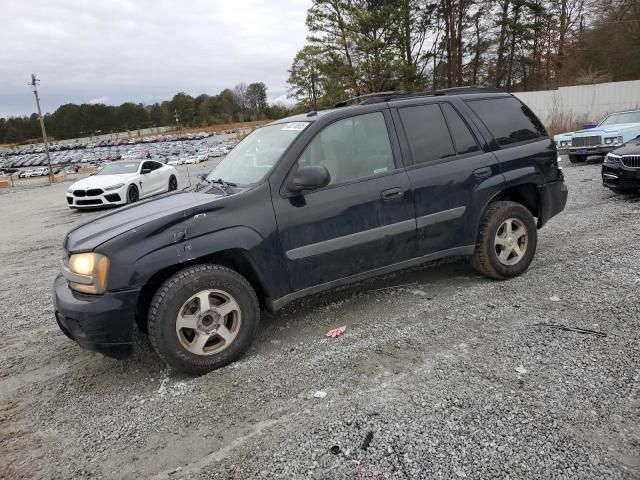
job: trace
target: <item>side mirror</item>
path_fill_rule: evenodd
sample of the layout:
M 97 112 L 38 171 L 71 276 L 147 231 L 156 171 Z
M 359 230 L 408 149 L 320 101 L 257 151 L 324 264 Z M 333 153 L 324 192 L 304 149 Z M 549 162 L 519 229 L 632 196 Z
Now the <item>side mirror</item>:
M 330 174 L 325 166 L 304 166 L 297 169 L 290 182 L 289 189 L 294 192 L 301 192 L 305 190 L 311 190 L 327 186 L 331 180 Z
M 196 173 L 197 178 L 202 179 L 206 178 L 208 176 L 209 172 L 204 171 L 200 171 Z
M 149 168 L 143 168 L 141 171 L 142 174 L 147 174 L 151 172 L 151 169 Z

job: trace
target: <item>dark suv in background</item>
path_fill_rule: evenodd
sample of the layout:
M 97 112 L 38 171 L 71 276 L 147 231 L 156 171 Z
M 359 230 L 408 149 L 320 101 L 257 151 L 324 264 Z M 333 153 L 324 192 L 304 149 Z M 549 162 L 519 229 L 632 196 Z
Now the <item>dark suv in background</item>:
M 492 279 L 507 279 L 523 273 L 532 261 L 537 245 L 537 230 L 564 208 L 568 196 L 554 143 L 531 110 L 510 94 L 470 87 L 422 94 L 384 93 L 357 99 L 356 104 L 289 117 L 258 129 L 239 143 L 198 186 L 120 209 L 70 231 L 64 241 L 63 273 L 55 280 L 55 314 L 62 331 L 83 346 L 120 359 L 132 353 L 135 320 L 146 331 L 157 354 L 172 367 L 198 375 L 238 359 L 255 338 L 262 306 L 274 311 L 295 299 L 360 280 L 448 256 L 469 256 L 475 269 Z

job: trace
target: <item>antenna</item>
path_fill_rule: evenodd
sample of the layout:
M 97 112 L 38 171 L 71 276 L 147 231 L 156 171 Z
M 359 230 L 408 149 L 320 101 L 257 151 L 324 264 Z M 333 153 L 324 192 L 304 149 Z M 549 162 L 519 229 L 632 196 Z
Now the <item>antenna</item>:
M 312 96 L 313 108 L 317 113 L 317 100 L 316 85 L 315 64 L 313 64 L 312 62 L 310 75 L 311 79 L 311 86 Z

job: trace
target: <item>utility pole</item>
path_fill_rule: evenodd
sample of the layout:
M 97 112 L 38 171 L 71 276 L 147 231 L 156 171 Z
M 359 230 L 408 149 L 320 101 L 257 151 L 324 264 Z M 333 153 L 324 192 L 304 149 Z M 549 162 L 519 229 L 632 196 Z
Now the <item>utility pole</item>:
M 182 138 L 181 131 L 181 127 L 179 121 L 179 115 L 176 108 L 175 110 L 174 108 L 175 117 L 178 133 L 178 137 L 180 141 L 181 149 L 183 156 L 184 154 L 183 140 Z
M 37 88 L 37 84 L 39 83 L 39 79 L 36 78 L 35 74 L 31 74 L 31 79 L 32 79 L 30 84 L 28 84 L 32 86 L 36 101 L 37 107 L 42 133 L 45 149 L 48 167 L 48 176 L 50 184 L 53 184 L 53 174 L 51 164 L 49 147 L 48 140 L 42 115 L 41 110 L 39 98 Z
M 184 159 L 184 148 L 180 125 L 179 120 L 179 115 L 177 111 L 177 109 L 174 109 L 175 116 L 177 128 L 178 128 L 178 134 L 180 142 L 182 155 Z M 191 181 L 189 169 L 188 165 L 185 162 L 184 166 L 185 165 L 189 186 L 191 186 Z

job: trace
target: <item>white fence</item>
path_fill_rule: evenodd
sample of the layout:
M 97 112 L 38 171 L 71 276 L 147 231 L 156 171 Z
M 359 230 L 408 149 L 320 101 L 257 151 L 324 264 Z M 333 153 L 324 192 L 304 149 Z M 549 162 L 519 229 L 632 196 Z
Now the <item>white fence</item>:
M 530 107 L 539 118 L 547 125 L 554 123 L 561 123 L 567 119 L 598 122 L 608 113 L 629 109 L 640 108 L 640 80 L 628 81 L 566 87 L 561 87 L 556 90 L 513 93 L 517 97 Z

